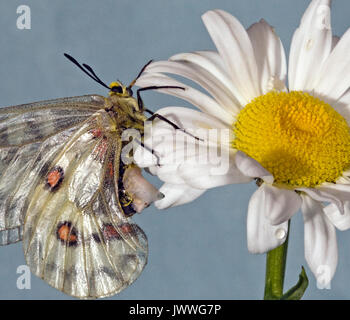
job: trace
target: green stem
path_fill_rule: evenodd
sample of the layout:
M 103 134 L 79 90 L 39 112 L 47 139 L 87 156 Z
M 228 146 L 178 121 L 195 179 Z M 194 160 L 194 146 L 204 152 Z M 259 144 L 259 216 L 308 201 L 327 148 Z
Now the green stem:
M 272 250 L 267 253 L 266 266 L 265 290 L 264 297 L 265 300 L 276 300 L 280 299 L 283 295 L 283 288 L 285 272 L 288 245 L 289 233 L 289 227 L 288 230 L 288 234 L 286 239 L 284 243 L 278 247 Z M 289 220 L 288 226 L 290 226 L 290 222 Z

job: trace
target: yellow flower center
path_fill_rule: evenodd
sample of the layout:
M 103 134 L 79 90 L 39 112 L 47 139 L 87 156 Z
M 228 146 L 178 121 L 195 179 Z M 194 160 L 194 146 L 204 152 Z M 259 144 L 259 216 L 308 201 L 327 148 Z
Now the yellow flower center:
M 324 182 L 335 182 L 350 165 L 350 130 L 346 120 L 328 104 L 306 93 L 294 91 L 289 93 L 283 92 L 270 92 L 255 99 L 244 107 L 240 112 L 234 126 L 235 137 L 233 141 L 233 146 L 259 162 L 263 167 L 273 174 L 276 184 L 281 184 L 291 187 L 314 187 Z

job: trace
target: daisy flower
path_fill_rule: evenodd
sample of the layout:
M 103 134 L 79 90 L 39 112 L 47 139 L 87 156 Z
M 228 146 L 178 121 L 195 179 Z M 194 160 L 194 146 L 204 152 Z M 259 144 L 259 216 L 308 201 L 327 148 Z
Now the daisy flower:
M 328 273 L 327 283 L 332 279 L 337 265 L 337 252 L 336 229 L 343 230 L 350 228 L 350 57 L 350 29 L 340 39 L 332 34 L 330 20 L 331 0 L 312 0 L 293 36 L 289 57 L 289 73 L 282 43 L 271 26 L 264 20 L 254 24 L 246 30 L 235 17 L 222 10 L 208 11 L 201 17 L 218 51 L 202 51 L 178 54 L 167 60 L 152 63 L 136 84 L 141 87 L 170 85 L 183 87 L 183 90 L 169 88 L 160 91 L 182 98 L 197 107 L 201 111 L 180 107 L 167 107 L 157 112 L 188 132 L 193 132 L 196 139 L 183 132 L 174 139 L 176 130 L 163 121 L 155 121 L 151 133 L 145 136 L 145 145 L 150 144 L 158 156 L 158 166 L 154 157 L 141 156 L 142 148 L 136 149 L 135 158 L 139 166 L 147 168 L 165 182 L 160 191 L 166 196 L 155 203 L 160 209 L 187 203 L 196 199 L 208 189 L 232 183 L 245 183 L 255 179 L 259 187 L 250 199 L 247 217 L 247 238 L 249 251 L 253 253 L 266 253 L 285 242 L 288 232 L 288 221 L 300 208 L 304 218 L 305 258 L 310 268 L 317 278 L 324 269 Z M 187 144 L 208 144 L 208 155 L 215 155 L 218 149 L 227 156 L 228 165 L 224 174 L 220 174 L 218 164 L 195 162 L 198 151 L 185 153 L 183 145 L 176 140 L 188 136 Z M 169 73 L 187 78 L 202 87 L 208 94 L 175 80 L 163 73 Z M 203 132 L 209 129 L 219 129 L 229 133 L 223 136 L 211 138 Z M 167 161 L 171 159 L 183 159 L 179 161 Z

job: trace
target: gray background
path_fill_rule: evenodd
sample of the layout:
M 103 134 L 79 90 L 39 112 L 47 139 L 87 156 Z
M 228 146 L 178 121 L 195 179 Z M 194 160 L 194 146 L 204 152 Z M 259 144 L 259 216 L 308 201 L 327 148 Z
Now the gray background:
M 174 53 L 198 50 L 215 49 L 199 16 L 210 9 L 221 8 L 235 15 L 246 27 L 263 17 L 274 26 L 288 52 L 291 37 L 309 1 L 305 0 L 290 1 L 284 0 L 133 0 L 73 0 L 36 0 L 31 1 L 1 0 L 0 7 L 0 105 L 5 106 L 53 98 L 95 93 L 106 95 L 106 91 L 87 77 L 63 57 L 64 52 L 70 53 L 80 61 L 89 63 L 107 83 L 116 79 L 129 83 L 144 63 L 151 59 L 165 59 Z M 233 185 L 210 190 L 204 196 L 189 204 L 163 211 L 150 207 L 135 219 L 148 235 L 149 243 L 149 262 L 137 282 L 112 299 L 261 299 L 263 294 L 265 271 L 265 255 L 251 255 L 247 250 L 246 239 L 246 212 L 249 199 L 256 187 L 253 183 L 249 185 Z M 31 290 L 20 290 L 16 289 L 17 267 L 25 263 L 21 243 L 0 248 L 0 299 L 67 299 L 66 295 L 50 287 L 40 279 L 32 275 Z M 339 262 L 336 274 L 331 284 L 331 290 L 319 290 L 310 270 L 306 267 L 310 282 L 305 299 L 350 299 L 350 232 L 338 232 Z M 305 265 L 303 242 L 303 223 L 300 212 L 292 220 L 286 275 L 286 289 L 296 284 L 301 265 Z M 348 0 L 336 0 L 332 13 L 332 23 L 335 33 L 341 35 L 349 25 L 350 4 Z M 181 101 L 158 93 L 145 93 L 143 97 L 148 107 L 154 110 L 167 105 L 187 105 Z M 29 5 L 32 12 L 32 30 L 18 30 L 16 26 L 16 8 L 23 3 Z M 157 179 L 151 178 L 153 182 L 159 185 Z

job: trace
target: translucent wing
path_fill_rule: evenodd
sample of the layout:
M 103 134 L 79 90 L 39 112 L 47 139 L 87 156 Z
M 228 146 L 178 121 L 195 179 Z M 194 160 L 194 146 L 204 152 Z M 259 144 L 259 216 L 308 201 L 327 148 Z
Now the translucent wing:
M 46 173 L 52 161 L 73 133 L 93 114 L 104 106 L 104 97 L 95 95 L 58 99 L 11 107 L 0 108 L 0 246 L 21 240 L 23 230 L 22 226 L 29 199 L 34 188 Z
M 37 142 L 68 128 L 76 125 L 85 120 L 95 112 L 104 107 L 104 97 L 96 95 L 89 95 L 77 97 L 56 99 L 10 107 L 0 108 L 0 148 L 20 146 Z
M 140 274 L 147 262 L 147 238 L 141 229 L 126 217 L 119 203 L 118 194 L 120 139 L 116 133 L 108 130 L 108 121 L 102 120 L 108 113 L 100 111 L 101 118 L 92 119 L 86 123 L 72 136 L 52 163 L 47 179 L 39 184 L 36 188 L 30 202 L 25 222 L 23 241 L 25 258 L 32 272 L 54 287 L 69 295 L 81 298 L 94 298 L 108 296 L 119 292 L 132 283 Z

